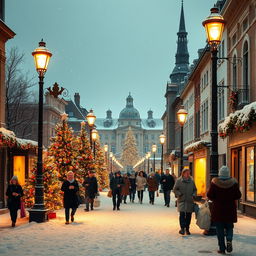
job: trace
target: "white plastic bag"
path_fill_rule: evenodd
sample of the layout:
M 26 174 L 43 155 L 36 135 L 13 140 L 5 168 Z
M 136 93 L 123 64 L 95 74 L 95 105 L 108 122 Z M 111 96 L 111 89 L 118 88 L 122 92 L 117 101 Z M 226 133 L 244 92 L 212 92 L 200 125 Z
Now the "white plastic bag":
M 211 215 L 208 202 L 205 202 L 199 209 L 197 216 L 197 220 L 196 223 L 199 227 L 200 229 L 209 230 L 211 225 Z

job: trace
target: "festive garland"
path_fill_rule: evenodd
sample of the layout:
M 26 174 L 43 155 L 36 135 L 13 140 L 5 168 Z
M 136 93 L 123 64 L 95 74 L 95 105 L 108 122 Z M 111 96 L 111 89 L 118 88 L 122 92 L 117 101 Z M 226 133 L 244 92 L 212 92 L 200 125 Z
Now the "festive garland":
M 227 117 L 226 118 L 223 123 L 219 125 L 219 136 L 223 138 L 223 139 L 228 136 L 234 133 L 235 132 L 245 132 L 251 129 L 251 128 L 253 124 L 256 120 L 256 102 L 250 103 L 252 104 L 247 105 L 241 110 L 235 111 L 237 112 L 232 113 Z
M 186 153 L 197 151 L 206 147 L 209 145 L 209 142 L 202 140 L 200 141 L 198 141 L 189 145 L 186 148 L 185 146 L 184 153 L 188 154 Z
M 0 146 L 3 146 L 11 148 L 20 148 L 23 150 L 32 149 L 36 149 L 37 147 L 37 142 L 30 140 L 21 139 L 16 137 L 14 133 L 14 132 L 8 130 L 4 128 L 0 128 Z

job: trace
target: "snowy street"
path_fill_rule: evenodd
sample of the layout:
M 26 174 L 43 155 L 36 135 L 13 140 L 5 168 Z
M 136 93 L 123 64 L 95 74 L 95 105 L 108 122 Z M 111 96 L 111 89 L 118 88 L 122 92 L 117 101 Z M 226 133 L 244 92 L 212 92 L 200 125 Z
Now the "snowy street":
M 18 224 L 16 228 L 12 229 L 6 227 L 9 220 L 9 214 L 0 215 L 0 255 L 34 256 L 49 255 L 53 256 L 80 255 L 107 256 L 156 255 L 154 256 L 167 255 L 181 256 L 184 255 L 217 255 L 217 242 L 216 237 L 207 237 L 202 235 L 202 231 L 195 224 L 195 219 L 193 214 L 191 229 L 192 236 L 179 236 L 178 214 L 172 200 L 170 209 L 163 206 L 163 199 L 161 193 L 154 207 L 148 203 L 148 196 L 146 191 L 143 205 L 136 203 L 133 204 L 121 205 L 121 212 L 117 211 L 113 212 L 111 199 L 106 197 L 106 193 L 101 193 L 101 206 L 90 213 L 84 212 L 82 205 L 78 210 L 73 224 L 67 225 L 64 224 L 64 211 L 62 210 L 57 212 L 57 218 L 46 223 L 41 224 L 33 223 Z M 235 226 L 234 247 L 234 253 L 231 255 L 244 256 L 250 256 L 255 255 L 256 247 L 256 237 L 255 220 L 247 217 L 241 217 Z

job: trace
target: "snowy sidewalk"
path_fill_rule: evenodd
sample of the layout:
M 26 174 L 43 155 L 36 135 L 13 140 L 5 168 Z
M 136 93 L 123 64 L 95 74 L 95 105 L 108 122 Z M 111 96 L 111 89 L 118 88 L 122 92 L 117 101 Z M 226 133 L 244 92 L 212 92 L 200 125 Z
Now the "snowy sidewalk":
M 196 226 L 194 216 L 192 222 L 191 231 L 192 235 L 183 237 L 178 234 L 179 227 L 177 214 L 173 201 L 170 208 L 164 208 L 162 194 L 154 206 L 148 204 L 148 197 L 146 192 L 143 205 L 137 203 L 133 204 L 121 205 L 121 212 L 115 211 L 113 213 L 111 199 L 107 198 L 105 193 L 101 193 L 101 207 L 92 212 L 87 213 L 83 211 L 83 207 L 80 207 L 75 217 L 75 223 L 68 225 L 64 225 L 64 211 L 62 210 L 57 212 L 57 219 L 42 224 L 32 223 L 23 224 L 13 229 L 5 228 L 0 230 L 0 256 L 8 256 L 15 255 L 20 256 L 42 256 L 59 256 L 73 255 L 102 256 L 153 256 L 170 255 L 174 256 L 217 255 L 217 242 L 216 237 L 207 237 L 202 235 L 202 231 Z M 245 217 L 241 217 L 235 227 L 234 246 L 234 253 L 231 255 L 244 256 L 250 256 L 255 255 L 256 247 L 256 220 Z M 6 214 L 0 216 L 0 227 L 2 221 L 10 217 Z

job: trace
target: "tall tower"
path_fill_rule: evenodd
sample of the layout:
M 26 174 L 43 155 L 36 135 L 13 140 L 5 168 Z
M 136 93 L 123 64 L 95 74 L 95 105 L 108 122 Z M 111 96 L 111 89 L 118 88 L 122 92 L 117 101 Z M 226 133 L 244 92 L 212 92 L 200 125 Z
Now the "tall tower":
M 177 43 L 177 47 L 175 66 L 170 76 L 171 82 L 172 84 L 176 84 L 178 85 L 182 82 L 189 71 L 189 55 L 187 45 L 188 41 L 187 40 L 187 34 L 185 26 L 184 10 L 183 5 L 183 0 L 182 0 L 181 11 L 179 28 L 179 32 L 177 34 L 178 38 Z

